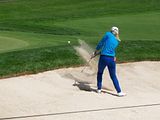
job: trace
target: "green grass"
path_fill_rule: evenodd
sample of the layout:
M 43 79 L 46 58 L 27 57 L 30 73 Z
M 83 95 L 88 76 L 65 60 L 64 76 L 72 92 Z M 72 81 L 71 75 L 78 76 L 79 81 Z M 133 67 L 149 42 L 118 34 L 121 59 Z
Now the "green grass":
M 0 36 L 0 52 L 5 52 L 11 49 L 13 50 L 14 49 L 23 48 L 29 45 L 28 44 L 28 43 L 20 39 L 10 38 L 12 37 L 6 37 Z
M 145 61 L 143 60 L 148 61 L 159 61 L 160 59 L 160 41 L 124 41 L 124 42 L 120 44 L 119 48 L 117 50 L 118 54 L 117 55 L 117 62 L 121 63 L 126 62 Z
M 7 31 L 1 31 L 0 34 L 0 43 L 3 43 L 1 44 L 0 45 L 1 46 L 0 53 L 15 51 L 17 51 L 27 49 L 39 48 L 55 46 L 68 45 L 67 41 L 71 41 L 73 46 L 74 45 L 77 44 L 77 41 L 75 41 L 76 37 L 58 35 L 44 34 L 35 33 L 21 32 L 13 31 L 15 32 Z
M 117 56 L 118 62 L 142 61 L 145 60 L 160 60 L 160 29 L 160 0 L 133 0 L 135 1 L 127 0 L 57 0 L 34 0 L 30 1 L 26 0 L 4 0 L 0 2 L 0 72 L 0 77 L 11 76 L 28 73 L 35 73 L 47 70 L 80 65 L 84 64 L 83 60 L 78 56 L 71 46 L 67 45 L 67 41 L 71 41 L 72 45 L 78 45 L 77 39 L 83 39 L 92 46 L 95 47 L 98 42 L 106 31 L 107 31 L 114 25 L 120 28 L 122 42 L 117 50 Z
M 93 0 L 44 0 L 46 1 L 40 0 L 34 0 L 30 1 L 26 0 L 12 0 L 9 2 L 1 2 L 0 7 L 0 30 L 15 31 L 22 31 L 26 32 L 26 31 L 30 32 L 47 33 L 59 35 L 65 34 L 63 35 L 70 34 L 71 35 L 76 34 L 76 36 L 80 32 L 75 29 L 71 29 L 69 26 L 65 27 L 58 26 L 57 27 L 56 22 L 76 19 L 93 18 L 98 17 L 106 17 L 116 15 L 141 13 L 153 11 L 153 12 L 158 11 L 160 10 L 159 8 L 160 2 L 159 0 L 140 0 L 142 1 L 137 0 L 131 1 L 133 0 L 99 0 L 101 1 Z M 53 25 L 55 26 L 51 26 L 39 25 L 44 22 L 48 22 L 49 21 L 56 24 Z
M 13 52 L 3 53 L 1 54 L 0 65 L 1 73 L 0 71 L 0 76 L 7 77 L 11 75 L 14 76 L 22 74 L 26 74 L 35 73 L 42 71 L 54 69 L 61 67 L 68 67 L 78 65 L 82 65 L 82 60 L 79 56 L 75 54 L 75 50 L 69 46 L 57 46 L 55 47 L 50 47 L 38 48 L 26 50 L 17 51 Z

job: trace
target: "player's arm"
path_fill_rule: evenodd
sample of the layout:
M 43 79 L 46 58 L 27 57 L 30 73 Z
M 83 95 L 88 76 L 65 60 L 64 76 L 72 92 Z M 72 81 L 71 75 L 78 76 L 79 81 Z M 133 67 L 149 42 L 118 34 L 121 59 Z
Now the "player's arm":
M 107 37 L 107 35 L 105 34 L 102 39 L 101 39 L 96 47 L 96 49 L 93 53 L 91 57 L 92 58 L 93 58 L 98 55 L 100 54 L 100 50 L 101 50 Z

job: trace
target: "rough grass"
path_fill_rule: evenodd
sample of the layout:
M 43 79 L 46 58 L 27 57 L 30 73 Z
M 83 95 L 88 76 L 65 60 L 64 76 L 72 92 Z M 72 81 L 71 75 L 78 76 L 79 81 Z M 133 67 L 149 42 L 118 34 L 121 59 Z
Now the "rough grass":
M 140 41 L 125 41 L 121 43 L 117 50 L 117 59 L 119 63 L 126 62 L 143 61 L 159 61 L 160 59 L 160 41 L 144 41 L 138 40 Z
M 82 65 L 82 60 L 76 53 L 75 55 L 75 50 L 69 46 L 59 46 L 57 47 L 49 47 L 33 49 L 18 51 L 5 53 L 1 54 L 0 65 L 0 75 L 1 77 L 8 76 L 14 76 L 19 74 L 23 74 L 36 73 L 42 71 L 54 69 L 64 67 L 68 67 L 78 65 Z

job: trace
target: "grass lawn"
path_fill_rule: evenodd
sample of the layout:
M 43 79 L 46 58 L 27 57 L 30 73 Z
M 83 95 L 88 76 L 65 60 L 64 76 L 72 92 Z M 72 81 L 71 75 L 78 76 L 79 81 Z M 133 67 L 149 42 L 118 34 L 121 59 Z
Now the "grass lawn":
M 160 60 L 160 21 L 160 8 L 159 10 L 160 0 L 141 0 L 141 2 L 138 0 L 133 1 L 129 0 L 107 0 L 109 1 L 103 0 L 99 1 L 95 0 L 78 0 L 80 1 L 71 0 L 67 1 L 63 0 L 48 0 L 44 1 L 40 0 L 38 2 L 35 0 L 30 1 L 26 0 L 12 0 L 7 2 L 3 1 L 0 2 L 0 73 L 0 77 L 12 76 L 29 73 L 36 73 L 42 71 L 64 67 L 77 66 L 84 64 L 83 60 L 79 57 L 71 46 L 66 43 L 70 40 L 72 45 L 78 45 L 77 39 L 82 39 L 92 46 L 95 47 L 98 42 L 106 31 L 108 31 L 112 25 L 119 26 L 121 35 L 120 36 L 122 40 L 117 50 L 117 56 L 118 62 L 142 61 L 145 60 Z

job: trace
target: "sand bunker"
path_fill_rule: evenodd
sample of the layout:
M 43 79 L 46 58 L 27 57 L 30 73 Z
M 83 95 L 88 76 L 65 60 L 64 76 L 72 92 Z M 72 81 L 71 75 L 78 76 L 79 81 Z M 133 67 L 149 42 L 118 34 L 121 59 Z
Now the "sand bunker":
M 124 90 L 124 91 L 128 91 L 128 89 L 133 90 L 134 92 L 134 87 L 136 88 L 137 84 L 139 88 L 140 85 L 141 85 L 142 89 L 145 89 L 145 86 L 152 86 L 155 90 L 155 88 L 160 89 L 160 88 L 155 87 L 158 85 L 156 84 L 160 84 L 160 62 L 157 62 L 146 61 L 142 62 L 128 63 L 118 64 L 117 67 L 117 75 L 121 85 Z M 57 72 L 61 77 L 70 79 L 76 82 L 78 83 L 76 84 L 82 84 L 83 82 L 83 89 L 86 90 L 88 90 L 88 86 L 90 86 L 91 90 L 96 89 L 96 71 L 92 69 L 93 68 L 88 66 L 82 73 L 81 70 L 85 67 L 73 68 L 65 69 L 61 70 L 57 70 Z M 103 88 L 110 91 L 114 91 L 115 93 L 115 90 L 109 75 L 107 67 L 104 72 L 103 79 Z M 82 89 L 81 86 L 77 86 L 81 89 Z M 85 89 L 85 84 L 87 88 Z M 139 84 L 143 82 L 143 84 L 141 84 Z
M 91 68 L 87 67 L 84 72 L 80 72 L 84 67 L 74 68 L 69 68 L 50 71 L 33 75 L 28 75 L 24 76 L 5 79 L 0 79 L 0 118 L 10 118 L 19 116 L 27 120 L 35 120 L 35 117 L 38 117 L 37 120 L 50 120 L 54 119 L 61 120 L 65 119 L 76 120 L 74 119 L 80 120 L 82 115 L 87 120 L 91 118 L 95 120 L 99 118 L 103 119 L 104 118 L 117 119 L 120 117 L 124 119 L 129 119 L 132 115 L 137 117 L 132 120 L 137 120 L 139 114 L 139 120 L 143 119 L 147 120 L 147 115 L 151 118 L 160 118 L 160 116 L 158 113 L 159 106 L 153 108 L 151 107 L 147 108 L 148 114 L 145 109 L 133 114 L 133 109 L 125 110 L 120 110 L 116 116 L 114 111 L 110 112 L 100 111 L 103 109 L 110 110 L 107 108 L 114 108 L 126 106 L 142 106 L 149 105 L 149 106 L 154 104 L 159 105 L 160 97 L 160 62 L 151 62 L 147 61 L 145 62 L 141 62 L 122 64 L 117 64 L 117 71 L 119 80 L 123 89 L 127 94 L 124 98 L 120 98 L 110 94 L 106 91 L 114 90 L 112 92 L 116 91 L 115 90 L 109 77 L 106 71 L 104 75 L 103 83 L 104 89 L 104 93 L 98 94 L 95 92 L 96 88 L 96 74 L 91 73 L 93 72 Z M 98 108 L 99 112 L 96 114 L 91 112 L 75 114 L 67 113 L 74 111 L 78 113 L 77 111 L 90 110 L 92 111 L 92 109 L 96 111 Z M 66 112 L 67 116 L 58 114 Z M 123 115 L 124 111 L 129 116 Z M 154 111 L 151 116 L 149 111 L 150 111 Z M 134 107 L 134 111 L 138 110 Z M 52 115 L 45 115 L 50 114 Z

